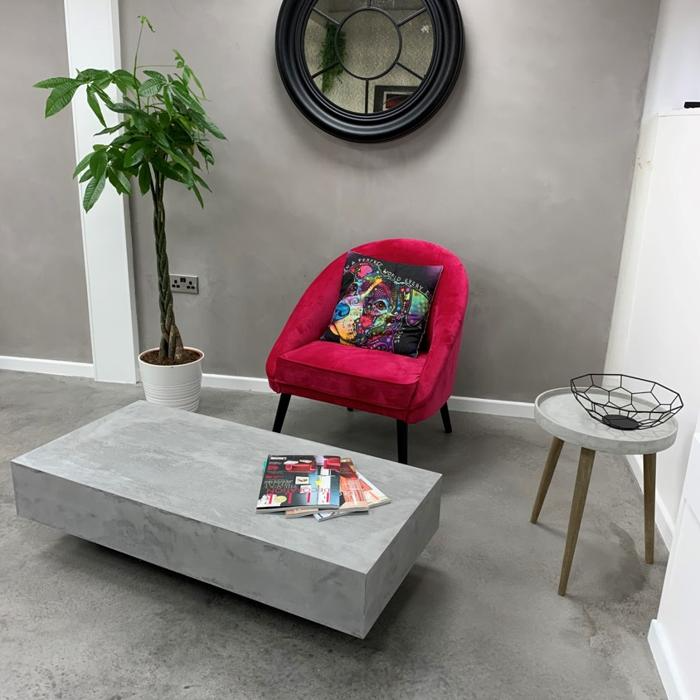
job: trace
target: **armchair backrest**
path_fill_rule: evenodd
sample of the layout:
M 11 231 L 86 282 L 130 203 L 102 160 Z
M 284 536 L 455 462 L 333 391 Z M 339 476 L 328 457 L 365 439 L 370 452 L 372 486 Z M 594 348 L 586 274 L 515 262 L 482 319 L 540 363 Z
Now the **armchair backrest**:
M 354 251 L 391 262 L 412 264 L 443 265 L 443 270 L 430 310 L 427 332 L 428 346 L 441 345 L 451 349 L 456 355 L 461 339 L 461 331 L 468 298 L 468 276 L 459 258 L 445 248 L 434 243 L 413 239 L 387 239 L 364 244 L 353 248 Z M 285 352 L 320 338 L 330 320 L 334 308 L 338 301 L 343 270 L 347 253 L 343 253 L 329 264 L 310 284 L 296 305 L 270 353 L 267 366 L 269 376 L 274 376 L 276 358 Z

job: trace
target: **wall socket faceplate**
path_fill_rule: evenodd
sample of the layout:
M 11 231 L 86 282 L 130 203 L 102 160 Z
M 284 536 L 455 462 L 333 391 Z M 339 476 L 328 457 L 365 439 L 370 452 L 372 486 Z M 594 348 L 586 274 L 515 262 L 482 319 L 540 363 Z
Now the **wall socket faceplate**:
M 198 276 L 170 274 L 170 287 L 172 291 L 177 293 L 198 294 L 199 292 L 199 285 Z

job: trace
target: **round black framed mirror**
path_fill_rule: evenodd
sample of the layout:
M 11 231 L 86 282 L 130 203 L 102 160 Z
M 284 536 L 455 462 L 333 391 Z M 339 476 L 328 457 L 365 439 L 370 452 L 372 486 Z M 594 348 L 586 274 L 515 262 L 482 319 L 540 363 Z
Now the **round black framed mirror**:
M 331 134 L 351 141 L 376 142 L 397 138 L 421 126 L 443 105 L 453 88 L 460 71 L 464 50 L 464 35 L 461 16 L 456 0 L 283 0 L 277 21 L 276 50 L 278 68 L 286 89 L 295 104 L 312 123 Z

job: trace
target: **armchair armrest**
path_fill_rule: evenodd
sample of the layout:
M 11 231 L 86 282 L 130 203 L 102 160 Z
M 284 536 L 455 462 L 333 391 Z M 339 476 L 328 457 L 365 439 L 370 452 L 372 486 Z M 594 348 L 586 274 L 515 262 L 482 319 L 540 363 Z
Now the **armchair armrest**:
M 427 358 L 411 404 L 407 422 L 416 422 L 428 417 L 437 411 L 447 400 L 452 392 L 460 351 L 464 321 L 469 294 L 469 281 L 464 268 L 453 269 L 446 286 L 442 289 L 438 288 L 438 295 L 431 310 L 432 315 L 429 321 L 429 327 L 432 332 Z
M 271 350 L 266 363 L 266 372 L 271 385 L 274 390 L 277 359 L 285 353 L 318 339 L 329 322 L 338 299 L 345 256 L 345 253 L 328 265 L 316 279 L 308 287 L 296 305 Z
M 413 398 L 408 422 L 417 422 L 435 413 L 447 401 L 452 391 L 461 344 L 462 322 L 450 338 L 441 338 L 440 342 L 432 343 Z

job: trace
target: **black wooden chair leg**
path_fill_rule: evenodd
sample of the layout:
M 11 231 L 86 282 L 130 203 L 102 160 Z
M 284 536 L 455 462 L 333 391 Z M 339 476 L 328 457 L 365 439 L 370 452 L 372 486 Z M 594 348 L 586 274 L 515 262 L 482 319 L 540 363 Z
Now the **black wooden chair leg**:
M 440 411 L 445 433 L 452 433 L 452 429 L 451 420 L 450 416 L 447 402 L 441 407 Z
M 290 394 L 281 393 L 280 397 L 272 431 L 275 432 L 280 433 L 283 425 L 291 397 Z
M 404 421 L 398 420 L 396 421 L 397 431 L 398 461 L 399 463 L 406 464 L 408 463 L 408 424 Z

